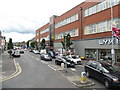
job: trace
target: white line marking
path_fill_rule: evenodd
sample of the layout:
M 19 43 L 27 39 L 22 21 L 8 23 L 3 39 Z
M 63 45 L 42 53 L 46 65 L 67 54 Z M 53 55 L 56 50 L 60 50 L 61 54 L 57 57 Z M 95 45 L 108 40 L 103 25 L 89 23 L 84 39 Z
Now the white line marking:
M 48 64 L 48 62 L 42 61 L 40 61 L 44 64 Z
M 36 60 L 41 60 L 38 58 L 36 58 Z
M 72 68 L 70 69 L 73 71 L 78 71 L 76 69 Z
M 55 67 L 53 67 L 49 65 L 47 66 L 49 67 L 55 71 L 57 70 L 53 68 Z

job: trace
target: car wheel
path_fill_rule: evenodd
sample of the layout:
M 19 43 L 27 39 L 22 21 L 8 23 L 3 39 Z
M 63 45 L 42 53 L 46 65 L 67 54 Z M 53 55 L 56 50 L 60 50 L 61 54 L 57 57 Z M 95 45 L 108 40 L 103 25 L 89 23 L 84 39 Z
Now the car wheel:
M 110 88 L 110 84 L 108 80 L 105 80 L 104 84 L 106 88 Z
M 91 77 L 89 72 L 87 71 L 86 70 L 86 75 L 89 79 Z

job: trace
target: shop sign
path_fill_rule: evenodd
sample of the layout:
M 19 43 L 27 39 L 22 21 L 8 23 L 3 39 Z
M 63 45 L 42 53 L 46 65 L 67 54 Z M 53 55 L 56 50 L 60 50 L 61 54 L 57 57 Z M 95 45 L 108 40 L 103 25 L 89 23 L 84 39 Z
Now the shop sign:
M 120 40 L 116 39 L 112 40 L 113 39 L 102 39 L 104 40 L 99 40 L 99 44 L 102 45 L 107 45 L 116 44 L 120 44 Z

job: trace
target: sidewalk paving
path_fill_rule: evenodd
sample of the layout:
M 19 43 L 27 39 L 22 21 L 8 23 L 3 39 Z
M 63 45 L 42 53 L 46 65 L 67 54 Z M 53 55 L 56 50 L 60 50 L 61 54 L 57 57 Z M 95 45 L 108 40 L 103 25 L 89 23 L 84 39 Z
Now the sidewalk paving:
M 15 72 L 16 70 L 14 62 L 14 59 L 10 58 L 9 54 L 8 54 L 6 50 L 2 55 L 2 78 L 9 76 Z
M 84 83 L 81 82 L 80 77 L 81 76 L 76 75 L 68 70 L 59 70 L 60 73 L 71 82 L 76 86 L 79 87 L 89 87 L 95 85 L 95 83 L 87 78 L 86 82 Z M 67 72 L 66 73 L 66 71 L 67 71 Z

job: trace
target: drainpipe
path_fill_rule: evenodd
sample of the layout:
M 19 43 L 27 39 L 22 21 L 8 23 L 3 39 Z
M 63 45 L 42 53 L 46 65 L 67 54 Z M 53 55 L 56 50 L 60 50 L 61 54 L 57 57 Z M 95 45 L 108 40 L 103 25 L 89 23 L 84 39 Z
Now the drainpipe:
M 82 39 L 82 7 L 80 7 L 80 39 Z

